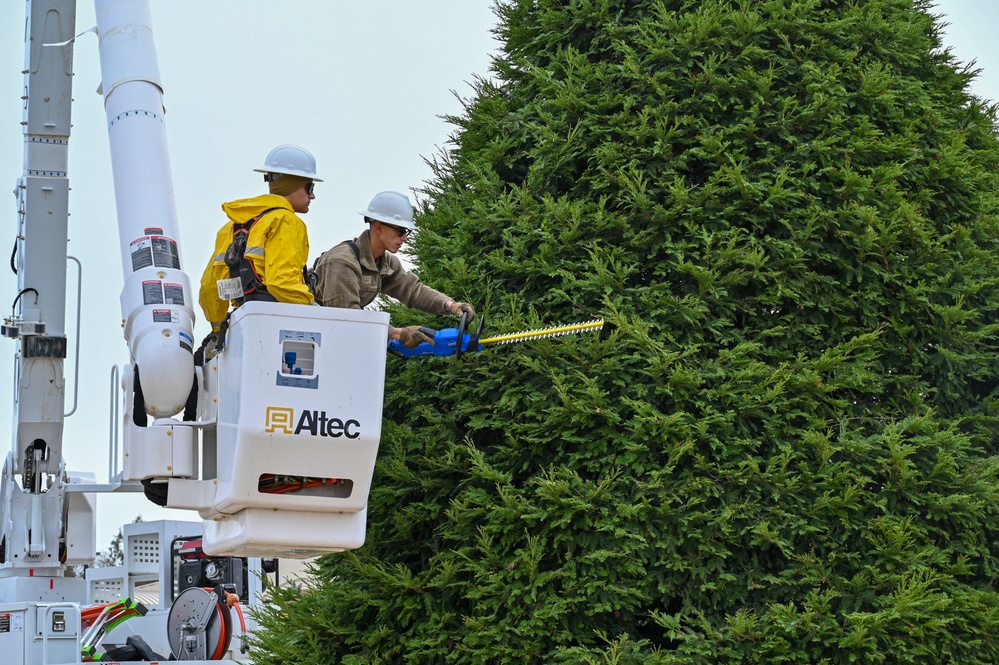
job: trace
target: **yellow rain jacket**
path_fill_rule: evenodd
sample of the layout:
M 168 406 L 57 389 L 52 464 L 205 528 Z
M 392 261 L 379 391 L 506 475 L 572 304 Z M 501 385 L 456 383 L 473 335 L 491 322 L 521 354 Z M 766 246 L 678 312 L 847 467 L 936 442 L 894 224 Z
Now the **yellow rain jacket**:
M 219 299 L 217 281 L 230 278 L 229 269 L 224 260 L 226 252 L 233 240 L 233 224 L 243 224 L 270 208 L 281 208 L 264 214 L 250 229 L 245 254 L 267 292 L 279 302 L 299 304 L 313 304 L 313 298 L 304 280 L 303 269 L 307 264 L 309 253 L 307 229 L 304 223 L 294 212 L 289 202 L 282 196 L 269 194 L 225 203 L 221 207 L 230 220 L 218 232 L 213 254 L 202 276 L 199 301 L 208 321 L 212 324 L 213 330 L 217 330 L 229 310 L 230 302 Z

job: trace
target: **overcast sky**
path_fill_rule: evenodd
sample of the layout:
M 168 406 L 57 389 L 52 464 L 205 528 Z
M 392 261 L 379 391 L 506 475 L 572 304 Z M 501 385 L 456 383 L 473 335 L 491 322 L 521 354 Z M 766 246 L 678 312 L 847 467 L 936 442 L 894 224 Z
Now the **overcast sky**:
M 260 175 L 253 172 L 273 146 L 284 143 L 302 144 L 316 156 L 321 183 L 307 221 L 313 256 L 364 229 L 358 213 L 379 190 L 419 188 L 432 175 L 423 161 L 444 148 L 453 129 L 438 117 L 462 112 L 455 94 L 469 98 L 474 75 L 488 75 L 495 20 L 490 0 L 150 0 L 159 64 L 165 89 L 166 123 L 181 236 L 182 265 L 196 287 L 222 221 L 221 202 L 264 192 Z M 84 262 L 79 410 L 66 422 L 64 452 L 69 469 L 95 473 L 99 482 L 107 480 L 111 365 L 129 362 L 120 324 L 121 265 L 102 98 L 95 92 L 100 82 L 97 40 L 93 34 L 82 36 L 75 46 L 73 132 L 70 141 L 70 254 Z M 22 171 L 21 101 L 24 59 L 24 2 L 2 1 L 0 13 L 0 197 L 8 197 Z M 976 60 L 983 71 L 972 88 L 980 97 L 999 100 L 999 48 L 992 32 L 999 23 L 997 0 L 940 0 L 936 12 L 947 16 L 947 42 L 962 61 Z M 111 495 L 98 497 L 97 547 L 104 550 L 119 527 L 141 514 L 145 521 L 162 518 L 197 520 L 197 514 L 158 509 L 139 495 Z M 0 256 L 9 256 L 16 230 L 15 199 L 0 207 Z M 0 380 L 0 432 L 11 432 L 11 385 Z M 0 281 L 0 314 L 7 315 L 16 292 L 16 277 L 9 272 Z M 15 342 L 0 338 L 0 376 L 12 376 Z M 95 25 L 93 5 L 85 0 L 78 5 L 77 33 Z M 76 304 L 69 303 L 67 321 L 71 336 Z M 197 339 L 208 332 L 198 309 Z M 66 378 L 74 380 L 72 340 Z M 67 410 L 72 407 L 72 390 L 67 391 Z

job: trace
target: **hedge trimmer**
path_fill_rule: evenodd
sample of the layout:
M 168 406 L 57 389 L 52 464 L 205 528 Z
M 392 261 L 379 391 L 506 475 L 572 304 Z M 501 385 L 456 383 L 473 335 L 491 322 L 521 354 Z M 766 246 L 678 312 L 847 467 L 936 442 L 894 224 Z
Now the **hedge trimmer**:
M 439 330 L 422 327 L 421 332 L 433 338 L 435 343 L 424 342 L 413 348 L 407 348 L 397 340 L 389 340 L 388 351 L 405 358 L 428 355 L 433 355 L 445 357 L 453 355 L 458 359 L 464 353 L 472 351 L 481 351 L 488 346 L 516 343 L 533 340 L 601 330 L 604 320 L 594 320 L 587 322 L 568 325 L 560 325 L 539 329 L 501 335 L 488 338 L 480 338 L 485 317 L 480 317 L 477 331 L 473 334 L 467 333 L 467 313 L 463 313 L 458 327 Z

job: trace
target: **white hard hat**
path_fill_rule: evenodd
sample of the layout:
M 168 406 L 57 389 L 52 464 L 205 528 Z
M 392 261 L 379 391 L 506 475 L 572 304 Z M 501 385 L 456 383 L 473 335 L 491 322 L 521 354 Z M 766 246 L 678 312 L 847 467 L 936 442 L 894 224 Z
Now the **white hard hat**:
M 254 171 L 269 174 L 286 174 L 309 178 L 316 182 L 323 182 L 320 178 L 316 177 L 316 161 L 312 154 L 303 148 L 295 145 L 285 144 L 276 147 L 270 151 L 265 160 L 264 166 L 254 169 Z
M 416 226 L 413 221 L 413 209 L 407 196 L 401 193 L 393 191 L 384 191 L 372 198 L 366 210 L 358 211 L 360 215 L 370 219 L 406 228 L 410 230 L 415 230 Z

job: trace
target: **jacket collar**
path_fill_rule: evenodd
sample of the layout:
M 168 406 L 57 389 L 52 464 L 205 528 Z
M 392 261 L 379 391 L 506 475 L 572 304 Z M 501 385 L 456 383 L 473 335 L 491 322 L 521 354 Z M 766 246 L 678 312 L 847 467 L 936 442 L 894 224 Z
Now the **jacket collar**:
M 231 221 L 238 223 L 244 223 L 270 208 L 278 208 L 293 212 L 291 205 L 285 197 L 276 195 L 266 194 L 260 196 L 223 203 L 222 208 Z
M 380 259 L 375 260 L 371 249 L 370 232 L 370 228 L 355 239 L 359 249 L 360 256 L 359 261 L 364 269 L 371 271 L 376 271 L 386 276 L 393 274 L 395 270 L 392 263 L 388 258 L 389 253 L 387 251 Z

